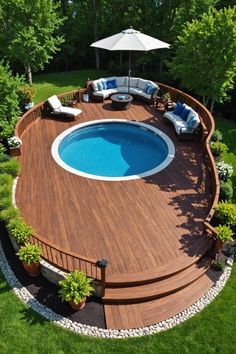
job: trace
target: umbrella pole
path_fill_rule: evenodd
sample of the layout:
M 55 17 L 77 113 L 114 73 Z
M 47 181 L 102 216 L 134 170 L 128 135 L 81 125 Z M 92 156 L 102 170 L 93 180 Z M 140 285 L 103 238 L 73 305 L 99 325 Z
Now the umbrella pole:
M 129 63 L 128 78 L 128 94 L 130 94 L 130 86 L 131 72 L 131 51 L 129 51 Z

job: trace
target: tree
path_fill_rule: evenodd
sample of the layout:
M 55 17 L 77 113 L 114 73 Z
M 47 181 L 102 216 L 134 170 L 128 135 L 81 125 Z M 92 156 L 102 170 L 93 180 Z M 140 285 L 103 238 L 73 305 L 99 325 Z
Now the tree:
M 64 17 L 59 18 L 57 11 L 58 5 L 52 0 L 39 0 L 35 1 L 29 0 L 1 0 L 0 7 L 0 35 L 1 47 L 0 52 L 1 56 L 6 58 L 12 62 L 20 61 L 24 66 L 27 78 L 30 84 L 32 83 L 32 71 L 36 71 L 44 68 L 44 64 L 49 62 L 52 57 L 52 54 L 59 50 L 59 47 L 63 40 L 62 36 L 57 35 L 57 30 L 64 21 Z
M 176 45 L 176 52 L 172 61 L 168 63 L 170 71 L 174 78 L 180 80 L 182 85 L 198 94 L 202 96 L 203 102 L 207 107 L 210 102 L 210 110 L 212 111 L 214 106 L 214 102 L 222 102 L 227 99 L 229 90 L 233 88 L 234 84 L 234 80 L 236 73 L 236 6 L 232 8 L 226 8 L 219 10 L 211 9 L 208 13 L 204 14 L 200 20 L 195 20 L 187 24 L 182 33 L 178 38 Z
M 12 136 L 16 122 L 20 115 L 19 108 L 19 98 L 18 94 L 20 89 L 24 82 L 24 79 L 18 75 L 14 76 L 13 75 L 8 64 L 4 65 L 4 63 L 0 61 L 0 136 L 2 139 L 6 139 Z

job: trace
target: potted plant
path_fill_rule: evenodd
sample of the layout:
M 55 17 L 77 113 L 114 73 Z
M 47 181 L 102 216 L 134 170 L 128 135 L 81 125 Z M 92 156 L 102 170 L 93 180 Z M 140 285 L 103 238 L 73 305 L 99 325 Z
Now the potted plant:
M 165 92 L 167 93 L 164 93 L 162 97 L 164 98 L 162 99 L 166 102 L 169 102 L 171 100 L 171 96 L 169 92 Z
M 214 248 L 214 254 L 216 254 L 217 255 L 221 250 L 224 244 L 225 244 L 233 240 L 233 232 L 228 225 L 220 225 L 216 227 L 217 233 Z
M 20 250 L 19 249 L 19 245 L 23 245 L 25 244 L 32 233 L 33 232 L 32 228 L 25 223 L 22 217 L 18 216 L 17 216 L 13 218 L 7 223 L 7 229 L 9 233 L 10 239 L 15 250 L 16 251 Z
M 78 310 L 80 310 L 85 306 L 86 298 L 91 295 L 91 294 L 94 290 L 92 286 L 90 285 L 92 281 L 92 279 L 87 277 L 85 273 L 81 271 L 76 270 L 68 274 L 64 280 L 59 281 L 60 288 L 59 293 L 60 298 L 61 297 L 62 301 L 67 301 L 73 309 Z
M 19 258 L 22 262 L 23 266 L 30 276 L 34 277 L 38 275 L 40 271 L 40 262 L 42 251 L 41 247 L 30 243 L 26 243 L 23 247 L 22 245 L 17 253 L 17 254 Z
M 17 136 L 13 136 L 13 137 L 7 139 L 9 150 L 11 156 L 18 156 L 22 153 L 21 152 L 20 148 L 22 144 L 22 140 L 18 137 Z
M 27 85 L 22 86 L 19 91 L 18 94 L 19 100 L 19 104 L 20 108 L 22 111 L 26 111 L 34 106 L 34 102 L 33 101 L 36 95 L 36 92 L 33 86 L 29 85 L 25 84 Z

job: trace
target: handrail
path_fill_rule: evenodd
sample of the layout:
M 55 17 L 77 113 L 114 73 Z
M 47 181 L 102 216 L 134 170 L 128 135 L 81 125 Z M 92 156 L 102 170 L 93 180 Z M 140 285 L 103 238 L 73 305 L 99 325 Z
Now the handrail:
M 171 96 L 174 101 L 182 100 L 188 105 L 192 107 L 198 114 L 203 127 L 202 141 L 204 149 L 205 155 L 205 161 L 207 165 L 212 181 L 212 204 L 205 221 L 209 223 L 212 218 L 214 214 L 214 210 L 217 204 L 219 199 L 220 189 L 220 184 L 218 175 L 217 170 L 215 165 L 215 161 L 210 148 L 210 140 L 213 133 L 215 129 L 215 123 L 214 119 L 212 115 L 205 106 L 196 99 L 189 95 L 177 89 L 161 83 L 156 84 L 162 89 L 169 92 Z
M 43 258 L 66 271 L 70 271 L 76 269 L 83 269 L 87 275 L 101 281 L 101 296 L 104 296 L 106 280 L 106 270 L 107 260 L 97 260 L 82 256 L 61 248 L 49 241 L 45 241 L 42 236 L 35 233 L 30 238 L 32 242 L 40 245 L 43 250 Z M 220 188 L 218 174 L 216 169 L 214 159 L 210 147 L 210 139 L 215 128 L 214 120 L 210 112 L 199 101 L 187 94 L 177 89 L 161 83 L 157 83 L 162 89 L 169 91 L 174 100 L 182 100 L 196 111 L 199 115 L 203 128 L 202 142 L 203 144 L 205 155 L 205 161 L 212 178 L 212 204 L 205 221 L 204 222 L 205 227 L 209 229 L 207 225 L 208 225 L 214 213 L 214 209 L 218 201 Z M 21 117 L 17 123 L 15 129 L 15 135 L 21 138 L 29 126 L 38 119 L 42 117 L 42 111 L 46 101 L 43 101 L 34 106 Z M 62 102 L 63 103 L 67 102 L 76 98 L 80 101 L 81 97 L 80 89 L 58 95 Z
M 102 292 L 102 296 L 104 295 L 105 285 L 106 280 L 105 269 L 107 264 L 107 260 L 97 260 L 87 257 L 78 254 L 62 248 L 47 240 L 47 241 L 40 235 L 35 232 L 28 239 L 33 243 L 39 245 L 42 249 L 42 258 L 56 266 L 62 270 L 68 272 L 78 269 L 85 272 L 87 276 L 95 279 L 101 281 Z

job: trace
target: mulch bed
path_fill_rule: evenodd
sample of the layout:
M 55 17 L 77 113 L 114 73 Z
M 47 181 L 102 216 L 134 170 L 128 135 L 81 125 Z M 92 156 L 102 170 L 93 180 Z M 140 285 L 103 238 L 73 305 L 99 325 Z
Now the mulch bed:
M 80 311 L 76 311 L 71 308 L 68 303 L 62 302 L 58 295 L 58 287 L 47 280 L 41 275 L 34 278 L 28 276 L 21 263 L 16 255 L 8 236 L 7 232 L 4 226 L 0 224 L 0 231 L 2 246 L 9 263 L 16 277 L 27 290 L 42 304 L 49 308 L 56 313 L 76 322 L 101 328 L 106 328 L 103 305 L 101 299 L 92 296 L 88 299 L 85 307 Z

